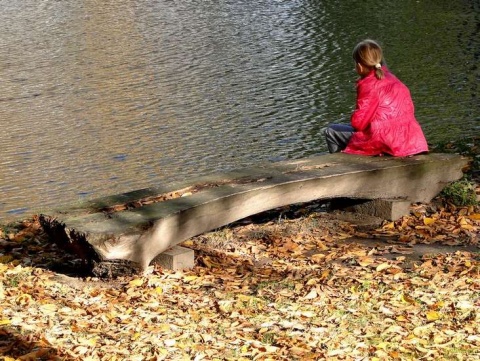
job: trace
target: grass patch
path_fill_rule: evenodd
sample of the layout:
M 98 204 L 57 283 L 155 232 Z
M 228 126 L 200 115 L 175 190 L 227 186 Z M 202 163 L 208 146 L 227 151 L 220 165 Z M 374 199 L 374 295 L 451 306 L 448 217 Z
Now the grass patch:
M 464 177 L 464 178 L 458 181 L 454 182 L 450 184 L 442 190 L 441 195 L 446 201 L 451 203 L 457 206 L 472 206 L 478 204 L 476 192 L 476 187 L 475 183 Z

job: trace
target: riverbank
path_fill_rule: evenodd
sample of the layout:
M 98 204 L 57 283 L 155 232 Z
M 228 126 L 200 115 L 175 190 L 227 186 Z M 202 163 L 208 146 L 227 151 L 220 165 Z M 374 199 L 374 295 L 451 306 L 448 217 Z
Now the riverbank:
M 358 359 L 383 360 L 451 359 L 460 360 L 479 358 L 480 340 L 480 258 L 479 254 L 480 210 L 478 205 L 457 206 L 451 203 L 452 194 L 466 194 L 469 186 L 461 186 L 429 203 L 412 205 L 411 214 L 391 223 L 372 218 L 359 218 L 352 214 L 326 212 L 325 204 L 315 203 L 287 207 L 262 214 L 188 240 L 184 245 L 196 250 L 195 268 L 187 271 L 171 271 L 153 267 L 144 276 L 131 276 L 105 281 L 78 274 L 79 261 L 61 252 L 45 238 L 35 219 L 3 227 L 0 236 L 0 309 L 0 352 L 5 359 L 76 360 L 350 360 Z M 478 142 L 470 146 L 470 155 L 477 157 L 468 173 L 472 189 L 480 194 Z M 457 146 L 449 145 L 451 151 L 462 151 Z

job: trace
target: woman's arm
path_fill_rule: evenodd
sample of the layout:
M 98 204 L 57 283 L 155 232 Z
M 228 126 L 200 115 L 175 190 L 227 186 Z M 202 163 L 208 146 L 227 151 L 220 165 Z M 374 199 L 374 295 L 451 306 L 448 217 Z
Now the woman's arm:
M 356 108 L 351 117 L 351 125 L 358 131 L 362 131 L 366 129 L 370 124 L 373 117 L 378 107 L 379 103 L 378 96 L 371 85 L 373 84 L 359 84 L 357 88 L 357 93 Z

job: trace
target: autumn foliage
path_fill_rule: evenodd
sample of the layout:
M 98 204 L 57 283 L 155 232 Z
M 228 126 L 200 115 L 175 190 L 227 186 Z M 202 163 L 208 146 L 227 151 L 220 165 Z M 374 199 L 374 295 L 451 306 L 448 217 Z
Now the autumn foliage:
M 478 252 L 480 223 L 480 209 L 478 205 L 459 207 L 437 198 L 432 204 L 413 204 L 410 216 L 372 228 L 345 221 L 337 214 L 325 212 L 322 204 L 312 204 L 280 209 L 189 240 L 183 245 L 196 250 L 196 265 L 192 270 L 172 271 L 152 266 L 148 274 L 101 281 L 81 273 L 79 261 L 57 249 L 44 235 L 34 219 L 0 228 L 0 360 L 355 360 L 480 360 L 480 257 Z

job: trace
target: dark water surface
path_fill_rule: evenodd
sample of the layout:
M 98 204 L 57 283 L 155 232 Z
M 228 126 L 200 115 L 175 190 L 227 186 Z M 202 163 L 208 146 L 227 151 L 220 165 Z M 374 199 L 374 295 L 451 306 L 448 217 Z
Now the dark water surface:
M 348 118 L 354 103 L 354 74 L 350 51 L 358 41 L 370 36 L 384 45 L 388 66 L 410 87 L 416 106 L 417 116 L 431 144 L 480 133 L 479 71 L 480 25 L 480 2 L 476 0 L 337 1 L 223 0 L 84 0 L 0 0 L 0 118 L 1 134 L 0 157 L 0 221 L 79 201 L 170 182 L 198 175 L 250 165 L 260 162 L 303 157 L 327 151 L 321 131 L 330 122 Z

